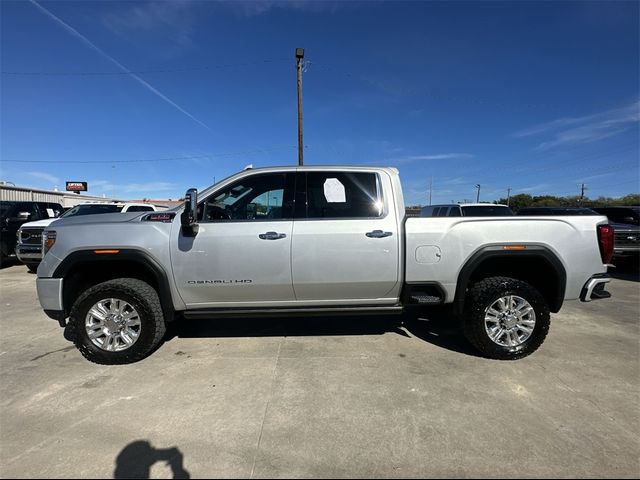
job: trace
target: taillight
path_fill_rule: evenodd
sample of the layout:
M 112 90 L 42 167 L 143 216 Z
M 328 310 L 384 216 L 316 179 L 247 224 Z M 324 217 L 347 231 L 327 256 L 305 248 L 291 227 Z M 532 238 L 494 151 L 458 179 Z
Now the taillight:
M 603 264 L 610 264 L 613 255 L 614 243 L 614 228 L 610 225 L 604 224 L 602 225 L 598 225 L 597 229 L 600 251 Z

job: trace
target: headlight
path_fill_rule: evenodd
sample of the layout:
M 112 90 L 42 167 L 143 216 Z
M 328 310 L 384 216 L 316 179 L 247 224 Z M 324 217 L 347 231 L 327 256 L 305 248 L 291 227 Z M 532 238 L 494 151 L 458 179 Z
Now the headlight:
M 43 247 L 43 257 L 48 252 L 55 243 L 56 241 L 56 231 L 47 231 L 45 232 L 44 232 L 42 237 Z

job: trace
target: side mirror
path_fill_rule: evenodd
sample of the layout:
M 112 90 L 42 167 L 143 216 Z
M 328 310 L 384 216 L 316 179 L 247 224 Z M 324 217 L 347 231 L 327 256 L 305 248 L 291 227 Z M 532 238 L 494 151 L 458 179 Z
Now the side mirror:
M 184 234 L 190 236 L 195 236 L 198 230 L 197 219 L 197 189 L 193 188 L 187 190 L 185 197 L 185 205 L 183 213 L 181 215 L 181 225 Z
M 17 216 L 18 220 L 28 220 L 32 213 L 24 211 L 23 212 L 19 212 Z

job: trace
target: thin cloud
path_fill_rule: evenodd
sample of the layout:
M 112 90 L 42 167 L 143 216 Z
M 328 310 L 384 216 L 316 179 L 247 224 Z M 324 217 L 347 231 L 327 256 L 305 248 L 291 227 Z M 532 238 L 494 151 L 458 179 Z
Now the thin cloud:
M 355 7 L 358 2 L 351 2 L 327 0 L 315 0 L 317 1 L 303 0 L 275 1 L 265 0 L 259 1 L 251 0 L 247 1 L 241 0 L 242 1 L 222 2 L 220 3 L 230 8 L 238 14 L 246 17 L 250 17 L 262 15 L 276 9 L 286 9 L 310 13 L 334 13 L 345 8 Z
M 445 153 L 441 154 L 413 155 L 404 156 L 387 160 L 389 162 L 393 162 L 399 164 L 404 164 L 419 161 L 443 160 L 462 159 L 469 159 L 474 157 L 474 155 L 466 153 Z
M 183 0 L 175 0 L 173 1 L 153 1 L 143 4 L 135 4 L 119 11 L 105 14 L 102 19 L 102 23 L 114 33 L 127 38 L 131 35 L 138 35 L 142 32 L 152 33 L 160 30 L 164 36 L 171 39 L 175 44 L 174 50 L 194 47 L 191 37 L 194 32 L 194 27 L 198 17 L 196 10 L 202 4 Z
M 54 185 L 59 185 L 61 180 L 57 177 L 53 175 L 49 174 L 45 172 L 34 171 L 32 172 L 27 172 L 27 175 L 43 180 Z
M 88 187 L 93 191 L 100 193 L 107 193 L 115 191 L 119 193 L 130 193 L 139 192 L 143 193 L 154 192 L 163 192 L 175 189 L 176 188 L 176 184 L 168 182 L 153 182 L 139 183 L 119 184 L 104 180 L 94 180 L 88 182 Z
M 521 192 L 521 193 L 545 191 L 551 186 L 549 184 L 543 183 L 544 184 L 539 184 L 528 187 L 515 189 L 514 188 L 513 192 Z
M 79 39 L 87 46 L 94 50 L 106 59 L 123 71 L 127 73 L 134 79 L 144 87 L 194 121 L 205 128 L 211 131 L 210 127 L 170 99 L 165 95 L 140 77 L 133 73 L 122 64 L 94 44 L 86 37 L 34 0 L 29 0 L 42 12 L 57 23 L 74 36 Z
M 557 119 L 546 123 L 528 128 L 515 133 L 514 136 L 519 138 L 535 136 L 545 136 L 550 137 L 538 145 L 537 149 L 546 150 L 557 147 L 591 143 L 621 134 L 631 128 L 640 121 L 640 101 L 635 101 L 623 107 L 581 117 L 570 117 Z

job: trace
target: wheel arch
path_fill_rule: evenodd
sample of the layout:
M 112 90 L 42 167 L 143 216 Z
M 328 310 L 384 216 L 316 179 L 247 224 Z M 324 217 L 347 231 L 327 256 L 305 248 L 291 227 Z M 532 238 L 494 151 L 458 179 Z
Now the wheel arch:
M 133 249 L 118 249 L 116 253 L 107 254 L 103 253 L 98 253 L 94 250 L 81 250 L 73 252 L 62 261 L 53 274 L 53 278 L 64 278 L 63 291 L 63 305 L 66 317 L 69 312 L 75 300 L 81 292 L 99 283 L 117 278 L 135 278 L 146 282 L 154 288 L 158 293 L 165 319 L 171 320 L 174 310 L 169 280 L 164 269 L 158 261 L 145 251 Z
M 566 271 L 563 264 L 554 252 L 544 245 L 523 245 L 523 249 L 506 250 L 503 245 L 485 247 L 476 252 L 466 261 L 458 276 L 454 300 L 454 309 L 457 314 L 461 314 L 464 310 L 467 290 L 475 281 L 492 276 L 507 276 L 527 282 L 539 290 L 547 302 L 552 313 L 559 312 L 564 300 L 566 285 Z

